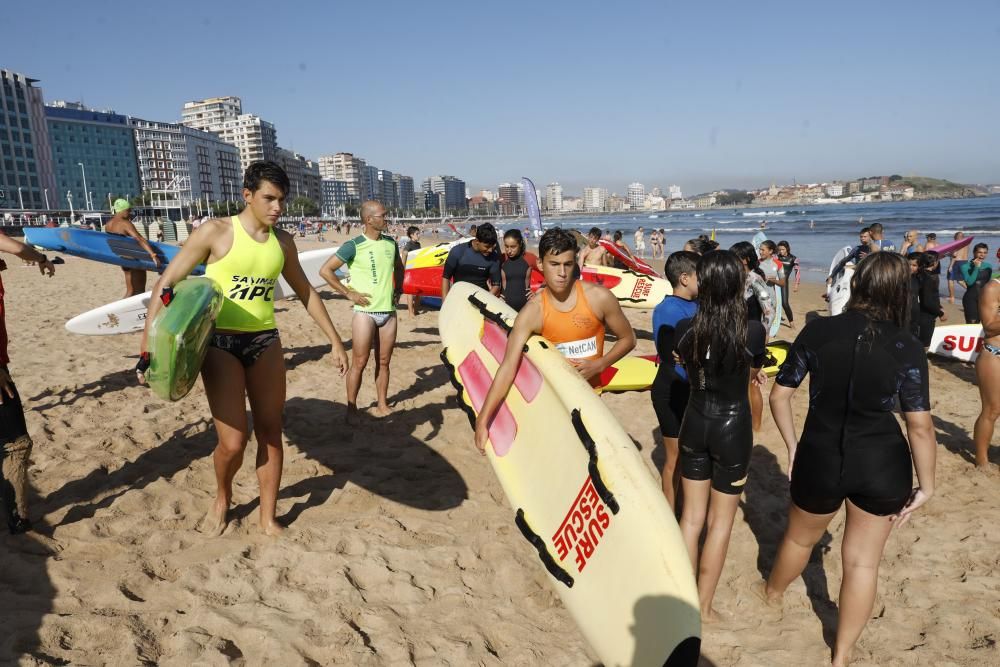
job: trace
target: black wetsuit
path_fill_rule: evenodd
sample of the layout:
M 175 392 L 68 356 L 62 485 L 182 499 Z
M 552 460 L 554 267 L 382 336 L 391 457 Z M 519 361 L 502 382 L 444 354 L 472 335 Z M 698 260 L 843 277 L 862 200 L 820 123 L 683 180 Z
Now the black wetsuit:
M 443 277 L 454 282 L 469 282 L 483 289 L 489 289 L 490 283 L 494 286 L 499 288 L 501 283 L 500 266 L 500 257 L 495 251 L 487 258 L 472 248 L 471 242 L 458 245 L 451 249 L 446 260 L 443 273 Z
M 798 260 L 795 255 L 790 254 L 783 257 L 779 255 L 774 255 L 782 265 L 784 282 L 780 289 L 782 300 L 782 307 L 786 318 L 790 325 L 793 321 L 793 314 L 790 303 L 790 289 L 793 278 L 792 275 L 795 270 Z
M 502 294 L 505 302 L 515 310 L 520 311 L 527 302 L 527 292 L 529 288 L 528 277 L 529 265 L 523 255 L 513 259 L 507 259 L 501 266 L 504 282 L 504 286 Z
M 930 271 L 922 271 L 917 274 L 919 293 L 919 310 L 917 314 L 917 337 L 925 348 L 929 347 L 932 339 L 936 321 L 944 313 L 941 306 L 939 292 L 940 288 L 939 281 L 939 276 Z
M 930 410 L 927 361 L 923 348 L 909 333 L 889 322 L 875 322 L 869 327 L 867 318 L 858 311 L 850 310 L 836 317 L 818 319 L 806 325 L 795 341 L 775 380 L 778 385 L 795 388 L 811 373 L 809 409 L 794 458 L 791 483 L 791 497 L 796 506 L 815 515 L 836 512 L 846 498 L 868 513 L 882 516 L 894 514 L 904 507 L 912 492 L 912 471 L 909 445 L 893 413 L 897 397 L 904 413 Z
M 748 324 L 747 348 L 738 354 L 730 350 L 720 359 L 705 360 L 701 366 L 696 367 L 693 359 L 685 355 L 684 359 L 690 383 L 690 395 L 679 433 L 679 444 L 682 476 L 691 480 L 711 480 L 713 489 L 724 493 L 737 495 L 741 493 L 745 484 L 753 441 L 751 411 L 748 392 L 750 369 L 763 367 L 767 332 L 759 321 L 751 320 Z M 688 350 L 684 336 L 691 336 L 689 327 L 681 323 L 677 329 L 678 349 Z
M 909 329 L 912 335 L 919 339 L 920 319 L 920 303 L 921 283 L 917 274 L 911 273 L 909 278 L 910 288 L 909 321 Z

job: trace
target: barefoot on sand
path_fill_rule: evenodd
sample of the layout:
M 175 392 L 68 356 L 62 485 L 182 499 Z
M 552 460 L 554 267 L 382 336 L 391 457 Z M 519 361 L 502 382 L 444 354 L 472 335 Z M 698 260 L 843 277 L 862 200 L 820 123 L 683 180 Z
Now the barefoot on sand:
M 371 415 L 377 418 L 382 418 L 388 416 L 393 412 L 392 408 L 387 405 L 385 406 L 377 406 L 371 409 L 369 412 Z
M 261 524 L 261 529 L 264 534 L 268 536 L 275 537 L 281 536 L 287 529 L 276 520 L 273 520 L 269 522 Z
M 762 581 L 758 581 L 751 584 L 750 589 L 754 596 L 761 600 L 764 604 L 773 609 L 780 610 L 783 606 L 783 595 L 775 597 L 768 594 L 766 588 L 766 582 Z
M 213 537 L 221 536 L 225 530 L 228 524 L 229 503 L 222 501 L 216 500 L 212 506 L 202 519 L 199 530 L 208 536 Z

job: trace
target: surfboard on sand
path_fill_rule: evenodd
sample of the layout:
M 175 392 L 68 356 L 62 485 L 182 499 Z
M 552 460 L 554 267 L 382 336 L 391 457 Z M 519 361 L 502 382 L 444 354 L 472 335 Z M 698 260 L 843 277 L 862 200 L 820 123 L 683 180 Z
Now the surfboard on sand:
M 491 424 L 487 455 L 511 506 L 511 518 L 549 575 L 548 579 L 602 663 L 609 665 L 697 665 L 700 647 L 700 618 L 695 580 L 677 523 L 663 496 L 659 481 L 650 473 L 633 442 L 604 403 L 551 343 L 536 335 L 530 339 L 511 390 Z M 444 348 L 442 355 L 467 416 L 473 421 L 506 350 L 507 334 L 516 314 L 501 301 L 469 283 L 456 283 L 440 311 L 439 327 Z
M 67 322 L 65 326 L 69 332 L 82 335 L 105 335 L 131 333 L 144 329 L 147 310 L 151 292 L 141 294 L 113 302 L 78 315 Z M 300 263 L 311 285 L 318 288 L 326 284 L 318 272 L 338 248 L 334 247 L 306 251 L 299 254 Z M 274 297 L 276 301 L 294 296 L 294 292 L 282 276 L 278 278 Z
M 25 242 L 50 250 L 126 268 L 153 271 L 158 270 L 144 249 L 131 237 L 90 230 L 59 227 L 52 228 L 38 227 L 25 227 Z M 163 243 L 149 242 L 161 262 L 160 271 L 180 252 L 180 247 Z M 198 266 L 191 275 L 201 275 L 204 271 L 204 266 Z
M 936 326 L 934 330 L 929 348 L 929 352 L 938 356 L 969 362 L 975 361 L 983 348 L 984 332 L 982 325 L 978 324 L 965 324 L 959 325 Z
M 187 395 L 197 380 L 223 299 L 222 291 L 213 280 L 203 277 L 185 279 L 174 287 L 174 296 L 170 303 L 160 310 L 150 326 L 148 349 L 150 356 L 150 365 L 146 374 L 148 384 L 156 395 L 166 400 L 175 401 Z
M 833 283 L 827 286 L 828 308 L 830 316 L 838 315 L 843 312 L 850 295 L 850 281 L 854 272 L 853 266 L 846 266 L 838 276 L 833 276 Z M 853 251 L 853 246 L 845 246 L 833 256 L 830 267 L 831 274 L 839 263 Z
M 630 252 L 624 251 L 612 242 L 602 238 L 599 243 L 605 250 L 617 259 L 628 268 L 637 272 L 657 277 L 660 277 L 658 272 L 642 259 L 634 256 Z

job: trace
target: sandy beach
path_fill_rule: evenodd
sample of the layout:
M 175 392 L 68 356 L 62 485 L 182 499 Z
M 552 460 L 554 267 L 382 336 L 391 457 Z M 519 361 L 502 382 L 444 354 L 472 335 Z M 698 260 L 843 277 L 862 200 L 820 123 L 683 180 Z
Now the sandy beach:
M 440 362 L 436 312 L 409 318 L 402 309 L 389 393 L 393 415 L 345 428 L 344 383 L 327 357 L 323 337 L 297 301 L 279 302 L 277 315 L 288 372 L 285 468 L 277 514 L 290 528 L 279 540 L 258 533 L 253 456 L 247 456 L 235 485 L 235 520 L 220 538 L 204 537 L 196 528 L 215 495 L 210 455 L 216 441 L 201 384 L 178 403 L 163 402 L 133 380 L 139 336 L 79 337 L 64 331 L 67 318 L 121 297 L 123 285 L 120 269 L 68 256 L 50 280 L 11 257 L 4 275 L 12 374 L 22 396 L 34 445 L 30 504 L 35 533 L 0 537 L 0 664 L 65 665 L 593 665 L 597 660 L 557 598 L 533 550 L 521 536 L 491 467 L 473 447 L 471 429 Z M 854 654 L 858 665 L 1000 665 L 1000 474 L 1000 449 L 991 451 L 992 473 L 973 470 L 970 432 L 980 407 L 973 368 L 935 360 L 931 365 L 931 395 L 939 445 L 936 497 L 888 540 L 875 610 Z M 801 666 L 827 663 L 836 621 L 843 517 L 836 519 L 803 578 L 791 586 L 782 618 L 774 616 L 748 590 L 769 570 L 782 534 L 788 501 L 785 448 L 768 413 L 755 444 L 750 475 L 715 604 L 730 620 L 704 628 L 703 666 Z M 657 477 L 663 451 L 648 393 L 604 396 Z M 820 286 L 804 284 L 792 299 L 798 323 L 826 314 Z M 324 289 L 325 304 L 343 336 L 349 337 L 350 303 Z M 650 311 L 628 310 L 640 340 L 636 353 L 652 353 Z M 360 394 L 362 407 L 375 402 L 371 363 Z M 795 395 L 797 426 L 806 412 L 807 391 Z M 957 307 L 945 303 L 950 323 L 964 322 Z M 314 240 L 298 244 L 302 250 L 321 246 Z M 791 339 L 795 333 L 783 326 L 780 338 Z

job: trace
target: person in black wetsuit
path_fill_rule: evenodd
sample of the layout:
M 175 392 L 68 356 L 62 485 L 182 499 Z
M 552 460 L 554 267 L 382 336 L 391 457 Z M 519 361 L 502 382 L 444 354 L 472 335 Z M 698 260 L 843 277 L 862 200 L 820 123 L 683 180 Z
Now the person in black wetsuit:
M 500 257 L 496 249 L 498 239 L 494 226 L 488 222 L 476 227 L 474 240 L 455 246 L 450 250 L 444 266 L 441 292 L 442 300 L 446 298 L 452 282 L 469 282 L 489 291 L 496 296 L 500 295 L 501 284 Z
M 920 307 L 920 282 L 918 274 L 919 270 L 919 253 L 914 253 L 906 257 L 908 263 L 909 271 L 909 331 L 915 338 L 919 339 Z
M 782 306 L 789 326 L 794 328 L 793 313 L 790 303 L 790 295 L 789 286 L 791 282 L 793 271 L 795 275 L 795 281 L 791 291 L 797 292 L 800 278 L 800 268 L 798 258 L 790 252 L 790 246 L 787 241 L 782 240 L 777 243 L 777 259 L 781 262 L 785 281 L 781 286 Z
M 990 282 L 993 270 L 991 266 L 986 260 L 988 246 L 984 243 L 975 244 L 972 252 L 973 256 L 960 270 L 963 282 L 966 287 L 966 292 L 963 296 L 962 300 L 966 324 L 977 324 L 981 322 L 978 304 L 982 289 Z
M 764 365 L 766 333 L 761 323 L 747 318 L 744 295 L 745 275 L 742 262 L 730 251 L 711 251 L 698 260 L 697 273 L 699 303 L 697 312 L 688 322 L 680 321 L 676 330 L 677 348 L 689 380 L 690 394 L 678 437 L 679 441 L 683 503 L 680 526 L 698 581 L 702 620 L 709 623 L 719 617 L 711 605 L 725 560 L 740 496 L 745 486 L 753 441 L 750 406 L 747 387 L 753 369 Z M 703 548 L 699 557 L 698 542 L 707 519 L 708 528 Z M 754 381 L 763 382 L 762 374 L 758 373 Z
M 525 257 L 526 246 L 522 233 L 517 229 L 511 229 L 505 233 L 503 238 L 505 259 L 501 265 L 501 296 L 505 302 L 515 310 L 519 312 L 527 302 L 530 294 L 530 279 L 531 267 Z
M 786 588 L 804 571 L 814 547 L 846 500 L 847 514 L 842 546 L 843 576 L 839 600 L 839 618 L 832 658 L 833 666 L 844 666 L 871 613 L 876 591 L 878 568 L 892 525 L 901 525 L 935 493 L 935 433 L 931 415 L 926 354 L 907 329 L 909 271 L 905 259 L 893 252 L 877 252 L 860 261 L 851 282 L 851 296 L 843 315 L 810 321 L 796 339 L 771 391 L 770 404 L 774 420 L 788 448 L 791 501 L 787 528 L 768 580 L 753 587 L 755 593 L 770 605 L 779 606 Z M 791 397 L 809 373 L 809 407 L 801 437 L 796 437 Z M 905 437 L 892 411 L 898 398 L 907 429 Z M 916 470 L 919 486 L 913 490 L 911 464 Z
M 914 253 L 917 257 L 918 268 L 917 273 L 917 287 L 919 291 L 919 307 L 917 317 L 917 337 L 925 349 L 929 348 L 932 339 L 937 318 L 946 321 L 947 317 L 941 306 L 940 297 L 940 274 L 935 272 L 940 270 L 940 261 L 937 253 L 932 251 L 925 251 L 921 253 Z

